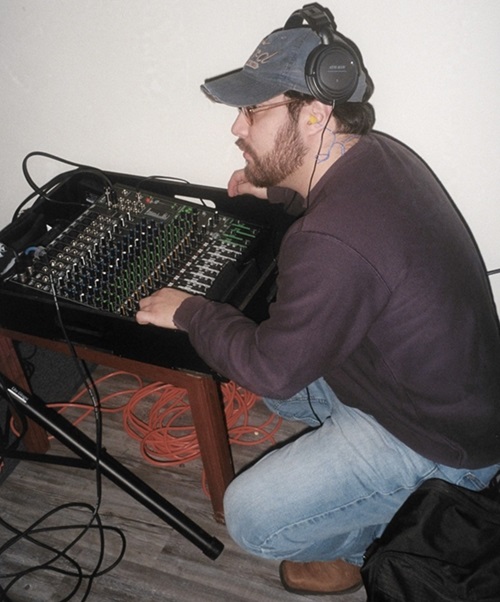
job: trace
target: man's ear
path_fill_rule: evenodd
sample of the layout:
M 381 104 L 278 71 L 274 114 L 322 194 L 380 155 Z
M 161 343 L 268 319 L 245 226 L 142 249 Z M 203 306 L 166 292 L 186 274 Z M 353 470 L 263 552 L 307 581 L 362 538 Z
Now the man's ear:
M 308 117 L 307 118 L 307 125 L 321 128 L 325 127 L 332 114 L 332 107 L 321 102 L 317 100 L 315 100 L 308 105 L 307 105 L 306 109 Z

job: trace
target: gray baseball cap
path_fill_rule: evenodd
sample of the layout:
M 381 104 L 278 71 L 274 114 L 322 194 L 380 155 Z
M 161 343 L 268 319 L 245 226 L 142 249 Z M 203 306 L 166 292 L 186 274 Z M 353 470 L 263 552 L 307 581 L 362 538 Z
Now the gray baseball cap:
M 321 39 L 313 30 L 307 27 L 281 29 L 272 33 L 263 40 L 249 58 L 243 68 L 206 80 L 201 87 L 202 91 L 215 101 L 224 104 L 235 107 L 256 105 L 285 92 L 291 90 L 306 94 L 311 94 L 305 78 L 305 67 L 308 56 L 315 47 L 321 44 Z
M 318 10 L 322 21 L 327 19 L 329 26 L 327 30 L 320 26 L 306 27 L 299 25 L 305 14 L 301 11 L 295 12 L 289 19 L 283 29 L 276 30 L 264 39 L 250 57 L 243 68 L 206 80 L 200 88 L 214 101 L 237 107 L 256 105 L 287 91 L 293 91 L 312 96 L 325 103 L 367 102 L 374 90 L 373 83 L 364 65 L 360 51 L 353 42 L 337 31 L 331 12 L 314 3 L 303 8 Z M 309 21 L 317 21 L 308 14 Z

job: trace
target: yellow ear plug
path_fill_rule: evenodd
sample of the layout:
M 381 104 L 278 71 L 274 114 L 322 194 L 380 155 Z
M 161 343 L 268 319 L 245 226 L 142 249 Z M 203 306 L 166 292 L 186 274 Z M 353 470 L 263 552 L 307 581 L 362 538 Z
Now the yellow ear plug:
M 308 121 L 308 124 L 311 125 L 318 123 L 318 118 L 313 115 L 311 115 Z

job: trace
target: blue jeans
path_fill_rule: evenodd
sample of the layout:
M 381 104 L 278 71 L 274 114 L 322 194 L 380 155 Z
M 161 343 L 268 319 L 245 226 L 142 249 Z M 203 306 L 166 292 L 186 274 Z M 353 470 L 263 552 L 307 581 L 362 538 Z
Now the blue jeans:
M 482 489 L 500 468 L 500 464 L 477 470 L 451 468 L 431 461 L 414 452 L 384 429 L 370 416 L 342 404 L 324 380 L 320 379 L 288 400 L 263 400 L 270 410 L 288 419 L 298 420 L 315 427 L 290 443 L 267 454 L 260 461 L 237 476 L 227 489 L 224 500 L 226 525 L 231 536 L 241 547 L 253 554 L 265 558 L 301 561 L 342 559 L 361 566 L 366 548 L 378 536 L 407 497 L 426 479 L 439 478 L 472 489 Z

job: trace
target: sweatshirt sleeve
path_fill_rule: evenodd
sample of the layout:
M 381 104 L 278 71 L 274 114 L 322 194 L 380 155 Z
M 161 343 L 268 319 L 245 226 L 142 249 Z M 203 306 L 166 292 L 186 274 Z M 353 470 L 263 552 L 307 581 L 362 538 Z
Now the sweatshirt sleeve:
M 369 327 L 388 301 L 389 289 L 374 268 L 354 250 L 332 236 L 300 231 L 286 236 L 283 242 L 278 276 L 276 301 L 271 304 L 268 319 L 258 325 L 231 306 L 198 297 L 188 299 L 177 309 L 174 318 L 176 325 L 187 332 L 196 351 L 215 371 L 259 395 L 281 399 L 290 397 L 335 366 L 339 366 L 365 336 Z

